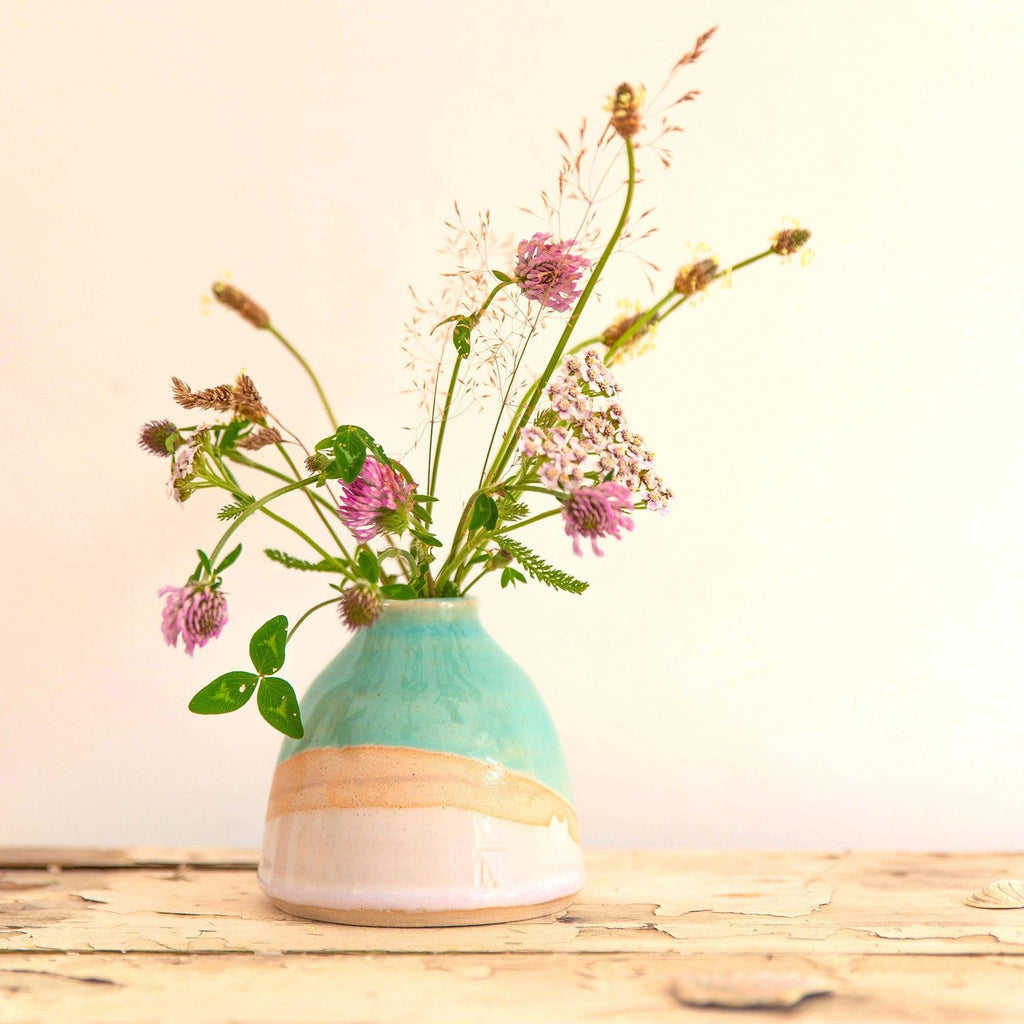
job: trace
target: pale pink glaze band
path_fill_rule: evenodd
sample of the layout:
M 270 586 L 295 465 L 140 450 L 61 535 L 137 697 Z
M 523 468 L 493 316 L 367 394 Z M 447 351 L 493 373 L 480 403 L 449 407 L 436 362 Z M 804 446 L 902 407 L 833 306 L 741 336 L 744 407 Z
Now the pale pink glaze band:
M 508 771 L 494 762 L 408 748 L 358 747 L 310 750 L 279 764 L 273 783 L 259 877 L 266 894 L 283 906 L 313 908 L 317 915 L 344 921 L 345 911 L 370 913 L 441 914 L 549 904 L 577 893 L 583 884 L 583 866 L 575 813 L 567 803 L 530 775 Z

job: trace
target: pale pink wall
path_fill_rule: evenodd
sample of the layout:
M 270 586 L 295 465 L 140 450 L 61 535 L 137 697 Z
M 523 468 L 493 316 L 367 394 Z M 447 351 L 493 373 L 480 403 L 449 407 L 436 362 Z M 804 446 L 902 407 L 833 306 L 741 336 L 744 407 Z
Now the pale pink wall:
M 225 268 L 265 303 L 320 368 L 345 416 L 399 447 L 412 421 L 398 344 L 411 284 L 429 294 L 452 200 L 469 212 L 488 206 L 501 229 L 520 236 L 536 228 L 519 210 L 555 180 L 558 128 L 572 130 L 622 78 L 655 83 L 702 29 L 720 23 L 720 35 L 686 83 L 700 89 L 669 176 L 652 171 L 639 205 L 656 204 L 661 230 L 645 252 L 670 273 L 701 240 L 727 258 L 747 255 L 790 213 L 814 229 L 812 266 L 760 266 L 662 329 L 656 353 L 623 371 L 624 399 L 680 498 L 670 518 L 648 517 L 603 560 L 574 560 L 556 526 L 538 546 L 594 583 L 583 600 L 539 591 L 485 594 L 484 621 L 541 685 L 563 735 L 590 844 L 1020 847 L 1024 834 L 1021 674 L 1022 552 L 1020 133 L 1017 126 L 1024 19 L 1018 2 L 849 2 L 539 3 L 140 3 L 8 4 L 0 69 L 0 322 L 3 326 L 4 654 L 0 724 L 0 843 L 257 843 L 277 739 L 252 713 L 214 722 L 184 710 L 191 692 L 244 656 L 247 630 L 273 613 L 300 608 L 306 582 L 259 563 L 258 547 L 279 541 L 271 529 L 250 537 L 231 585 L 232 626 L 192 660 L 162 645 L 156 589 L 187 574 L 192 550 L 217 536 L 210 502 L 175 509 L 163 498 L 164 466 L 134 449 L 138 424 L 173 412 L 167 384 L 172 373 L 203 386 L 248 369 L 297 430 L 319 437 L 319 415 L 297 370 L 265 339 L 220 311 L 204 317 L 198 296 Z M 309 678 L 343 638 L 329 617 L 312 626 L 290 661 L 292 679 Z M 618 295 L 643 296 L 642 275 L 624 260 L 604 290 L 603 327 Z

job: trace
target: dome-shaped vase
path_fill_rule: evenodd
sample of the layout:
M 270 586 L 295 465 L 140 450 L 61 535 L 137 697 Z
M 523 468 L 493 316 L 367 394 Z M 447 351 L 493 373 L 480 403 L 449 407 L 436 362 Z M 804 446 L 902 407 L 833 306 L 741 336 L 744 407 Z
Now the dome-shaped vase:
M 301 702 L 304 738 L 284 741 L 272 784 L 259 875 L 261 888 L 278 907 L 299 916 L 360 925 L 428 926 L 504 922 L 542 916 L 568 907 L 584 883 L 577 817 L 561 746 L 545 705 L 531 681 L 482 628 L 475 599 L 388 601 L 374 626 L 358 632 L 316 679 Z

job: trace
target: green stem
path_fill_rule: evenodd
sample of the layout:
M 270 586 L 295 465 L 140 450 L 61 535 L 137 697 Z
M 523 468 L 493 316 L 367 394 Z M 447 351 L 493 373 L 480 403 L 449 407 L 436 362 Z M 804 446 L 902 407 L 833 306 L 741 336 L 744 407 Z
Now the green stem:
M 526 492 L 537 493 L 557 498 L 558 494 L 549 488 L 543 487 L 538 485 L 520 484 L 515 486 L 516 492 Z
M 317 476 L 312 476 L 293 482 L 266 495 L 243 510 L 227 529 L 218 542 L 210 556 L 211 565 L 216 565 L 218 556 L 230 538 L 245 520 L 271 502 L 282 496 L 299 488 L 303 488 L 316 481 Z
M 317 503 L 315 494 L 307 489 L 306 494 L 315 512 L 345 558 L 350 560 L 350 555 L 321 508 Z M 291 469 L 295 479 L 300 479 L 301 475 L 295 463 L 282 443 L 275 445 Z M 330 506 L 333 514 L 334 508 Z
M 438 430 L 437 445 L 431 464 L 431 450 L 433 443 L 433 412 L 436 407 L 436 380 L 434 399 L 432 403 L 431 433 L 428 443 L 428 482 L 427 493 L 435 496 L 441 451 L 455 390 L 458 383 L 458 374 L 465 357 L 459 353 L 454 364 L 450 383 L 446 396 L 445 404 Z M 490 292 L 478 310 L 469 318 L 475 326 L 498 293 L 513 282 L 508 280 L 499 282 Z M 432 511 L 427 507 L 427 526 L 432 522 Z
M 522 361 L 529 343 L 538 328 L 543 309 L 541 306 L 523 343 L 521 350 L 515 361 L 506 391 L 501 402 L 489 442 L 477 486 L 482 486 L 487 469 L 496 436 Z
M 463 596 L 468 593 L 470 589 L 486 575 L 490 572 L 494 571 L 492 567 L 485 567 L 473 580 L 469 582 L 461 592 L 460 596 Z
M 539 401 L 545 387 L 558 365 L 578 320 L 599 280 L 602 273 L 625 227 L 632 204 L 636 180 L 635 157 L 631 140 L 625 139 L 628 168 L 627 191 L 622 211 L 613 233 L 572 312 L 545 369 L 528 393 L 524 403 L 513 417 L 498 453 L 484 483 L 490 483 L 500 476 L 515 450 L 519 430 L 528 423 Z
M 300 364 L 307 374 L 312 382 L 329 419 L 332 431 L 338 427 L 338 421 L 334 414 L 324 391 L 315 373 L 309 364 L 294 346 L 272 325 L 268 325 L 266 329 L 271 332 Z
M 332 598 L 315 605 L 310 608 L 296 621 L 287 634 L 286 639 L 286 644 L 290 641 L 293 635 L 302 624 L 311 614 L 320 609 L 329 605 L 333 605 L 337 603 L 338 598 Z
M 634 337 L 653 317 L 649 315 L 654 313 L 676 296 L 677 300 L 656 317 L 661 322 L 688 300 L 689 296 L 679 295 L 674 290 L 669 292 L 639 320 L 607 349 L 604 356 L 604 361 L 609 365 L 615 353 L 631 341 Z M 774 250 L 770 248 L 762 252 L 741 261 L 713 275 L 711 279 L 713 281 L 733 273 L 761 260 L 772 254 Z
M 263 507 L 260 511 L 271 519 L 291 530 L 304 541 L 325 560 L 339 565 L 339 572 L 351 579 L 353 578 L 342 563 L 319 545 L 300 528 L 288 520 L 267 508 Z M 248 501 L 249 497 L 237 484 L 227 487 L 223 481 L 217 485 L 233 494 L 239 501 Z
M 459 353 L 453 367 L 451 381 L 447 393 L 438 432 L 436 448 L 434 452 L 433 464 L 428 476 L 428 485 L 427 494 L 436 495 L 436 488 L 441 452 L 459 371 L 464 360 L 463 354 Z M 432 512 L 427 506 L 428 525 L 432 520 Z
M 262 513 L 282 525 L 289 529 L 303 540 L 326 561 L 336 564 L 342 567 L 342 563 L 318 544 L 300 528 L 283 517 L 263 507 Z M 339 572 L 351 579 L 355 578 L 345 568 L 339 568 Z
M 485 488 L 478 488 L 469 497 L 463 508 L 453 539 L 450 554 L 439 570 L 436 577 L 436 584 L 440 585 L 446 582 L 451 573 L 463 556 L 463 552 L 459 548 L 467 528 L 472 509 L 478 496 L 485 491 Z
M 559 507 L 537 515 L 525 520 L 515 523 L 496 532 L 494 537 L 499 538 L 503 535 L 533 524 L 542 520 L 561 513 L 561 503 Z

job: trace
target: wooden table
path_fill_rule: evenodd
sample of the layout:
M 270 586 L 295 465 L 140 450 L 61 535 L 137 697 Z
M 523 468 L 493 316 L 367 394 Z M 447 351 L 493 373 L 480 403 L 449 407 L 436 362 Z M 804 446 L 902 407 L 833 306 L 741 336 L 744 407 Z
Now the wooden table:
M 1024 1021 L 1024 910 L 980 910 L 964 905 L 965 898 L 991 880 L 1024 877 L 1024 855 L 782 852 L 594 851 L 588 854 L 588 883 L 579 901 L 564 916 L 511 925 L 440 929 L 370 929 L 318 923 L 285 916 L 264 899 L 257 886 L 251 851 L 0 849 L 0 1021 L 48 1024 L 179 1022 L 475 1022 L 699 1022 L 787 1020 L 845 1022 L 947 1021 L 963 1024 Z M 681 1005 L 673 991 L 678 976 L 729 974 L 729 984 L 764 980 L 763 972 L 814 972 L 835 991 L 808 999 L 792 1010 L 728 1010 Z

